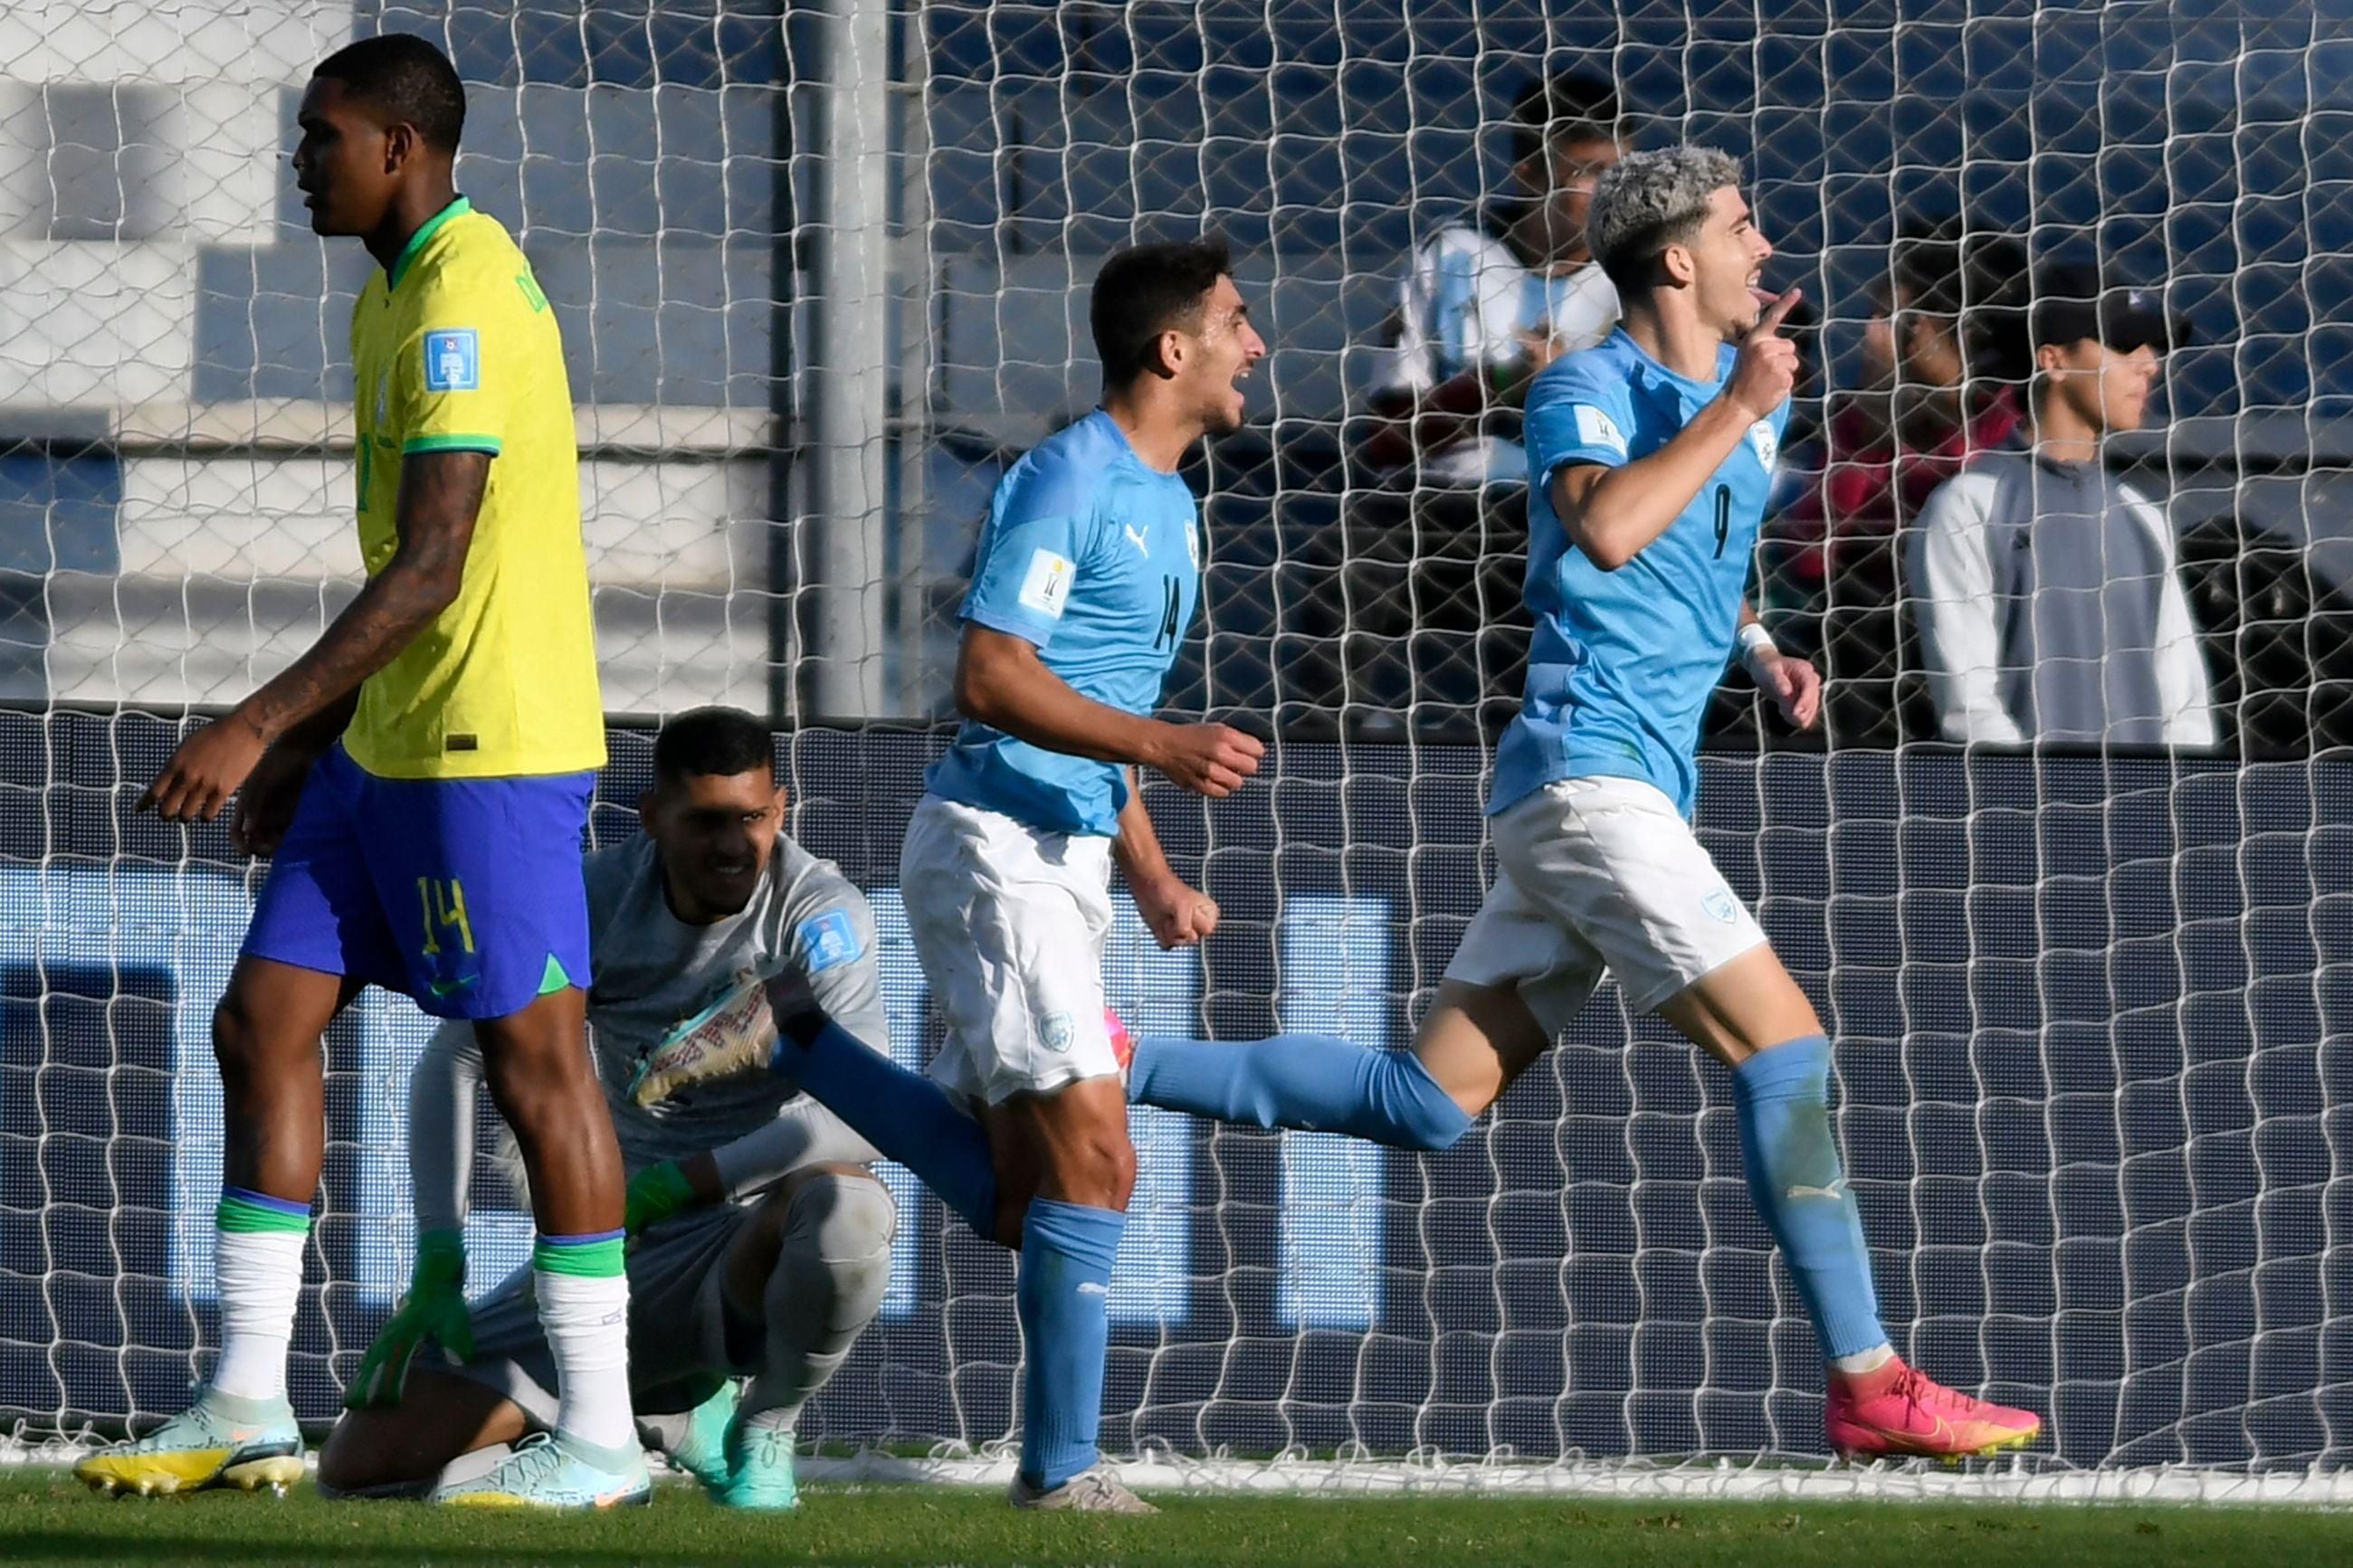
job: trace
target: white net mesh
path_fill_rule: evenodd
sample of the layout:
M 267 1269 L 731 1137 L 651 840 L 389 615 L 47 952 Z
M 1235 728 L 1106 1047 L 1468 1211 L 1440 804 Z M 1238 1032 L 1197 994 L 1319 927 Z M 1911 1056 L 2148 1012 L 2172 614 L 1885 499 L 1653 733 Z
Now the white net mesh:
M 733 700 L 787 724 L 797 831 L 875 894 L 902 1054 L 920 1060 L 934 1027 L 896 910 L 896 843 L 932 748 L 977 518 L 1009 458 L 1093 399 L 1082 284 L 1117 245 L 1221 227 L 1275 351 L 1246 429 L 1195 465 L 1213 541 L 1204 620 L 1170 700 L 1274 725 L 1268 785 L 1219 807 L 1154 795 L 1171 852 L 1225 904 L 1227 925 L 1198 958 L 1118 943 L 1113 994 L 1136 1025 L 1246 1037 L 1305 1026 L 1399 1045 L 1481 894 L 1482 739 L 1517 700 L 1525 512 L 1511 485 L 1444 486 L 1381 460 L 1393 320 L 1417 244 L 1514 197 L 1511 106 L 1528 82 L 1575 68 L 1613 87 L 1641 142 L 1705 139 L 1745 159 L 1778 282 L 1803 282 L 1820 321 L 1757 598 L 1833 676 L 1827 756 L 1728 692 L 1711 719 L 1701 831 L 1824 1009 L 1840 1045 L 1841 1123 L 1897 1343 L 1943 1379 L 2048 1411 L 2063 1466 L 2327 1470 L 2353 1446 L 2348 887 L 2347 440 L 2353 349 L 2329 311 L 2353 275 L 2344 5 L 1683 4 L 1033 5 L 363 4 L 44 0 L 0 14 L 0 1412 L 66 1430 L 175 1408 L 212 1333 L 206 1254 L 221 1124 L 206 1021 L 242 927 L 251 874 L 216 830 L 166 831 L 126 810 L 190 709 L 230 703 L 291 658 L 353 590 L 346 319 L 364 256 L 308 235 L 281 161 L 309 65 L 353 33 L 408 27 L 447 43 L 470 86 L 461 189 L 518 234 L 560 316 L 573 373 L 606 692 L 617 719 Z M 1578 1458 L 1819 1452 L 1820 1365 L 1745 1194 L 1722 1078 L 1606 995 L 1461 1147 L 1429 1160 L 1138 1115 L 1145 1175 L 1114 1302 L 1110 1445 L 1245 1454 Z M 2195 331 L 2162 374 L 2167 427 L 2126 451 L 2170 513 L 2222 723 L 2224 756 L 2177 761 L 2122 750 L 1964 756 L 1938 745 L 1894 564 L 1917 500 L 1820 508 L 1826 390 L 1855 385 L 1892 287 L 1891 242 L 1941 219 L 2156 288 Z M 991 1442 L 1013 1425 L 1011 1268 L 900 1184 L 913 1214 L 891 1302 L 809 1428 L 830 1438 Z M 406 1270 L 399 1089 L 423 1028 L 406 1003 L 378 1003 L 329 1037 L 331 1158 L 294 1357 L 297 1405 L 321 1420 Z M 619 732 L 597 831 L 627 833 L 647 742 Z M 477 1279 L 525 1234 L 485 1174 Z M 1514 416 L 1500 393 L 1470 416 L 1508 446 Z

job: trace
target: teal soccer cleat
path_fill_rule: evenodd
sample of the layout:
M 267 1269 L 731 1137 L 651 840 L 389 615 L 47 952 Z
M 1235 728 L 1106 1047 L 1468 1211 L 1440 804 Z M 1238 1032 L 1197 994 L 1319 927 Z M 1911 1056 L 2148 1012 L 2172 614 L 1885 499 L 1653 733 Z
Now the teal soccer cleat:
M 724 1484 L 712 1491 L 715 1502 L 731 1509 L 777 1511 L 794 1510 L 797 1505 L 794 1432 L 776 1426 L 748 1428 L 739 1421 L 729 1431 L 727 1447 L 733 1465 Z
M 690 1474 L 714 1497 L 725 1484 L 733 1468 L 728 1451 L 728 1436 L 740 1400 L 739 1384 L 733 1378 L 723 1383 L 717 1391 L 684 1417 L 685 1431 L 676 1443 L 666 1447 L 667 1456 L 675 1466 Z

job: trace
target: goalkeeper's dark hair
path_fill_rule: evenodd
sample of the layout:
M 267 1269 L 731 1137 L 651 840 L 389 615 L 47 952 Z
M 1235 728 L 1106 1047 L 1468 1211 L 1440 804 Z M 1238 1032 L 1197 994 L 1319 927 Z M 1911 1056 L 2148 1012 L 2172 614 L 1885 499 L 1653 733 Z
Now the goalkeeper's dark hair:
M 1514 165 L 1524 163 L 1547 151 L 1580 143 L 1623 141 L 1628 131 L 1617 89 L 1607 76 L 1586 70 L 1571 70 L 1546 78 L 1538 76 L 1524 86 L 1514 101 L 1512 119 L 1511 155 Z
M 657 783 L 673 782 L 688 777 L 733 776 L 757 769 L 773 775 L 776 756 L 769 730 L 763 721 L 745 710 L 723 706 L 707 706 L 680 713 L 662 724 L 654 744 L 654 771 Z
M 329 56 L 315 68 L 312 76 L 341 81 L 352 95 L 377 108 L 390 121 L 410 123 L 427 143 L 454 155 L 459 147 L 467 113 L 463 84 L 452 62 L 438 46 L 419 36 L 395 33 L 360 39 Z
M 1200 328 L 1208 293 L 1232 269 L 1229 246 L 1220 236 L 1195 240 L 1146 244 L 1116 252 L 1105 261 L 1093 284 L 1090 302 L 1090 322 L 1107 391 L 1123 391 L 1156 363 L 1155 351 L 1161 333 L 1173 330 L 1194 331 Z

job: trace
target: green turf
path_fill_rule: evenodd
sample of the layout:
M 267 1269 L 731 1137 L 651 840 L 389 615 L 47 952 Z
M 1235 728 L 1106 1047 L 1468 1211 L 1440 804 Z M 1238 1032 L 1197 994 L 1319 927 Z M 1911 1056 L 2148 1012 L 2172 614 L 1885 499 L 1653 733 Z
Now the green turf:
M 779 1517 L 724 1513 L 681 1486 L 664 1487 L 653 1507 L 594 1517 L 483 1516 L 399 1503 L 325 1503 L 305 1487 L 285 1500 L 217 1491 L 181 1500 L 99 1500 L 58 1472 L 36 1471 L 0 1480 L 0 1563 L 76 1565 L 231 1563 L 255 1565 L 497 1563 L 684 1564 L 721 1568 L 772 1563 L 1135 1564 L 1377 1565 L 1644 1564 L 1900 1568 L 2203 1564 L 2207 1568 L 2353 1563 L 2353 1515 L 2230 1508 L 1867 1504 L 1625 1504 L 1563 1500 L 1166 1498 L 1160 1518 L 1115 1521 L 1015 1513 L 995 1493 L 898 1487 L 867 1489 L 809 1489 L 798 1513 Z

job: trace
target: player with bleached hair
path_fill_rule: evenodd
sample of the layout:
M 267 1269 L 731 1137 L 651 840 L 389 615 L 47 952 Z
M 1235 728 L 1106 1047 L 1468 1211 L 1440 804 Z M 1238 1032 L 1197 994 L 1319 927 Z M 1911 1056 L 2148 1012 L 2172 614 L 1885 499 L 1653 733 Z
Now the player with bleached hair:
M 1730 1070 L 1750 1194 L 1791 1271 L 1828 1364 L 1827 1438 L 1841 1455 L 1959 1457 L 2026 1445 L 2041 1432 L 2041 1418 L 1942 1386 L 1897 1358 L 1880 1320 L 1868 1251 L 1828 1116 L 1829 1042 L 1813 1007 L 1692 831 L 1699 731 L 1706 700 L 1735 655 L 1793 723 L 1810 726 L 1820 714 L 1819 673 L 1778 651 L 1745 602 L 1745 589 L 1799 361 L 1778 329 L 1799 291 L 1767 301 L 1757 284 L 1771 251 L 1741 193 L 1739 165 L 1722 152 L 1689 146 L 1629 155 L 1602 177 L 1592 197 L 1591 246 L 1624 301 L 1622 326 L 1597 348 L 1565 356 L 1533 384 L 1525 420 L 1531 463 L 1528 599 L 1537 625 L 1522 709 L 1500 744 L 1488 810 L 1502 874 L 1464 938 L 1409 1052 L 1368 1051 L 1333 1037 L 1289 1035 L 1242 1046 L 1155 1037 L 1137 1042 L 1128 1082 L 1131 1100 L 1249 1125 L 1338 1131 L 1410 1150 L 1445 1149 L 1555 1042 L 1607 972 L 1636 1011 L 1655 1012 Z M 651 1079 L 667 1089 L 725 1064 L 683 1063 Z
M 1655 1012 L 1730 1071 L 1750 1193 L 1798 1286 L 1828 1364 L 1827 1437 L 1841 1455 L 1956 1457 L 2026 1445 L 2041 1431 L 2040 1418 L 1941 1386 L 1896 1357 L 1880 1321 L 1866 1244 L 1827 1113 L 1831 1046 L 1813 1007 L 1692 831 L 1698 738 L 1708 698 L 1735 655 L 1793 723 L 1810 727 L 1819 715 L 1821 681 L 1810 664 L 1778 652 L 1744 595 L 1799 362 L 1778 330 L 1799 291 L 1769 300 L 1757 285 L 1772 251 L 1742 193 L 1737 162 L 1715 149 L 1686 146 L 1629 155 L 1602 176 L 1592 198 L 1590 241 L 1624 302 L 1621 327 L 1598 347 L 1565 356 L 1532 385 L 1525 416 L 1530 460 L 1528 604 L 1537 622 L 1522 709 L 1499 745 L 1488 813 L 1502 874 L 1464 937 L 1410 1052 L 1389 1054 L 1298 1036 L 1245 1046 L 1148 1039 L 1139 1044 L 1131 1089 L 1142 1100 L 1250 1124 L 1338 1130 L 1404 1148 L 1446 1148 L 1554 1043 L 1607 972 L 1635 1012 Z

